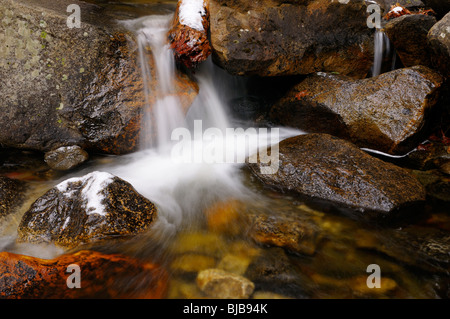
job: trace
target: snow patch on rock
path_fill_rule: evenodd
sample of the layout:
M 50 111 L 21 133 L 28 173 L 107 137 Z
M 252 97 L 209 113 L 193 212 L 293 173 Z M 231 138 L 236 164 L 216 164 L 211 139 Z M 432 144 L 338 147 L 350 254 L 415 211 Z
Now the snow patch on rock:
M 206 13 L 204 4 L 204 0 L 182 0 L 179 7 L 179 19 L 180 23 L 198 31 L 204 31 L 203 24 L 202 25 L 203 17 Z

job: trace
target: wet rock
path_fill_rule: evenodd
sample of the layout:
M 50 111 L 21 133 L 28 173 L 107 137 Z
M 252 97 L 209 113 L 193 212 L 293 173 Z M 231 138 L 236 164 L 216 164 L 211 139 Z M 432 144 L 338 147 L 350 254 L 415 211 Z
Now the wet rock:
M 189 69 L 193 69 L 197 67 L 199 63 L 204 61 L 211 55 L 211 46 L 208 38 L 209 22 L 209 1 L 199 1 L 179 0 L 168 35 L 169 41 L 174 53 L 175 59 L 179 64 L 183 65 Z M 192 15 L 198 15 L 198 19 L 202 22 L 198 25 L 195 25 L 196 19 L 192 19 Z M 196 9 L 200 11 L 196 12 L 182 12 L 185 11 L 191 11 Z M 196 8 L 196 4 L 200 5 Z
M 431 60 L 436 70 L 446 77 L 450 77 L 450 11 L 439 21 L 431 28 L 428 34 L 428 42 L 432 52 Z
M 188 253 L 175 257 L 171 264 L 171 268 L 174 272 L 183 273 L 191 273 L 189 272 L 197 273 L 203 270 L 214 267 L 216 263 L 215 258 L 199 254 L 192 253 Z
M 279 170 L 273 174 L 262 174 L 260 168 L 265 159 L 259 158 L 259 163 L 247 163 L 254 174 L 265 184 L 286 191 L 291 191 L 311 197 L 328 201 L 364 212 L 362 215 L 367 217 L 382 218 L 389 216 L 398 209 L 406 205 L 425 200 L 425 190 L 418 180 L 405 169 L 372 157 L 349 142 L 326 134 L 307 134 L 286 139 L 279 143 Z
M 0 299 L 59 299 L 98 298 L 136 298 L 155 299 L 164 298 L 167 290 L 167 275 L 164 270 L 155 264 L 140 261 L 136 259 L 119 254 L 109 255 L 92 251 L 81 251 L 73 254 L 63 255 L 51 260 L 4 252 L 0 252 Z M 80 277 L 81 289 L 68 289 L 67 282 L 72 282 L 69 277 L 74 271 L 67 271 L 69 265 L 76 265 L 80 267 Z
M 319 285 L 326 286 L 330 289 L 336 290 L 341 289 L 346 290 L 350 290 L 351 294 L 360 297 L 369 297 L 382 296 L 388 293 L 390 293 L 398 288 L 398 285 L 393 279 L 382 276 L 380 279 L 380 288 L 369 288 L 367 284 L 367 276 L 359 276 L 351 278 L 339 279 L 328 277 L 318 274 L 314 274 L 310 277 L 312 277 L 313 281 Z
M 208 269 L 200 272 L 198 275 L 196 281 L 201 291 L 211 297 L 221 299 L 247 299 L 254 292 L 254 284 L 244 277 L 218 269 Z
M 250 216 L 251 225 L 247 234 L 257 242 L 266 245 L 281 247 L 293 252 L 309 255 L 313 255 L 321 239 L 320 229 L 313 221 L 298 216 L 294 216 L 287 214 L 278 213 L 275 215 L 255 214 Z
M 127 182 L 108 173 L 100 172 L 93 172 L 82 177 L 69 179 L 57 185 L 35 201 L 24 215 L 18 229 L 18 239 L 22 242 L 48 242 L 64 247 L 72 247 L 86 243 L 91 243 L 101 240 L 120 238 L 138 234 L 147 231 L 155 219 L 157 210 L 153 203 L 136 192 L 134 188 Z
M 24 182 L 18 180 L 12 179 L 6 177 L 0 176 L 0 218 L 9 215 L 13 210 L 19 206 L 24 196 L 24 192 L 26 188 L 26 186 Z
M 402 63 L 405 67 L 409 67 L 417 65 L 422 65 L 432 67 L 431 62 L 430 50 L 428 45 L 427 38 L 428 32 L 436 22 L 436 18 L 432 16 L 417 14 L 405 15 L 391 20 L 385 25 L 384 29 L 389 38 L 394 46 L 397 53 Z
M 376 250 L 407 265 L 424 270 L 428 272 L 434 272 L 442 274 L 448 274 L 450 270 L 450 234 L 446 231 L 437 230 L 427 227 L 411 226 L 402 229 L 390 230 L 389 229 L 377 234 L 373 234 L 372 239 L 368 240 L 360 241 L 356 237 L 358 247 L 360 248 Z
M 272 107 L 270 117 L 274 122 L 293 127 L 312 133 L 326 133 L 348 139 L 362 147 L 370 148 L 393 154 L 404 153 L 414 148 L 427 132 L 427 124 L 438 98 L 442 80 L 441 76 L 429 68 L 422 66 L 417 66 L 384 73 L 376 77 L 360 80 L 353 80 L 347 77 L 337 75 L 318 73 L 309 77 L 297 85 Z
M 171 250 L 173 254 L 193 253 L 216 257 L 220 257 L 227 248 L 227 244 L 224 238 L 219 234 L 198 231 L 198 232 L 191 231 L 193 232 L 181 232 L 171 246 Z
M 284 250 L 280 248 L 270 248 L 264 250 L 260 255 L 255 258 L 249 266 L 244 276 L 255 283 L 255 290 L 275 293 L 295 298 L 302 298 L 306 297 L 305 289 L 303 286 L 304 281 L 300 273 L 293 265 L 290 261 Z
M 167 296 L 167 299 L 201 299 L 206 297 L 199 288 L 195 282 L 188 282 L 181 279 L 171 279 Z
M 208 229 L 213 232 L 234 235 L 241 233 L 243 229 L 246 224 L 246 219 L 244 214 L 245 208 L 245 204 L 237 200 L 231 199 L 230 200 L 217 202 L 212 205 L 207 209 L 205 213 L 207 220 Z
M 411 152 L 407 156 L 403 158 L 398 161 L 400 166 L 411 167 L 409 168 L 420 170 L 430 170 L 439 168 L 446 163 L 450 161 L 450 148 L 440 143 L 428 143 L 426 144 L 421 144 L 418 148 Z
M 45 154 L 45 161 L 52 169 L 57 170 L 65 171 L 70 170 L 78 166 L 88 160 L 89 156 L 87 152 L 80 147 L 75 145 L 76 146 L 71 146 L 61 147 L 57 149 L 50 151 Z
M 4 44 L 0 49 L 0 94 L 2 98 L 2 115 L 0 119 L 0 144 L 10 147 L 37 150 L 45 152 L 67 145 L 78 145 L 87 150 L 112 154 L 121 154 L 135 151 L 139 145 L 142 115 L 146 105 L 152 107 L 156 102 L 156 94 L 151 96 L 147 104 L 145 94 L 143 79 L 140 69 L 137 37 L 95 5 L 75 0 L 40 1 L 34 0 L 1 0 L 0 25 L 0 41 Z M 181 96 L 184 108 L 190 106 L 198 91 L 198 86 L 183 75 L 178 75 L 174 91 Z M 80 6 L 82 22 L 80 28 L 69 28 L 67 22 L 69 14 L 66 9 L 71 4 Z M 151 92 L 158 92 L 157 80 L 149 82 Z M 149 52 L 150 69 L 155 76 L 154 60 Z
M 438 199 L 443 201 L 450 202 L 450 177 L 446 174 L 438 170 L 430 170 L 428 171 L 413 171 L 414 174 L 422 184 L 425 188 L 427 193 L 430 197 Z
M 245 255 L 241 254 L 237 254 L 227 253 L 229 254 L 225 254 L 219 262 L 217 266 L 217 268 L 239 275 L 243 275 L 246 271 L 253 258 L 253 256 Z
M 254 2 L 244 1 L 210 0 L 210 21 L 211 43 L 214 61 L 232 74 L 269 76 L 301 74 L 307 74 L 318 71 L 336 72 L 358 78 L 365 78 L 373 61 L 373 31 L 367 27 L 367 6 L 364 1 L 350 1 L 346 5 L 337 1 L 311 0 L 297 2 L 289 1 L 264 1 Z

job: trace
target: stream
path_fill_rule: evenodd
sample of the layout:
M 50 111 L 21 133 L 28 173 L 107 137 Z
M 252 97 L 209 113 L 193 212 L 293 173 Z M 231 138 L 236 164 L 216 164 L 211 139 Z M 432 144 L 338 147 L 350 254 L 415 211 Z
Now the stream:
M 23 214 L 40 195 L 64 180 L 96 171 L 109 172 L 132 184 L 135 189 L 158 207 L 158 219 L 148 232 L 128 240 L 105 244 L 93 244 L 87 248 L 107 253 L 119 253 L 158 263 L 169 272 L 168 299 L 200 298 L 208 297 L 196 285 L 196 274 L 204 269 L 219 268 L 247 277 L 256 285 L 251 298 L 439 298 L 447 296 L 450 283 L 448 270 L 442 268 L 438 258 L 428 256 L 423 245 L 432 244 L 434 232 L 450 232 L 450 220 L 446 206 L 433 199 L 427 200 L 413 221 L 386 226 L 349 217 L 345 208 L 281 192 L 265 187 L 247 169 L 245 163 L 205 161 L 204 153 L 197 162 L 195 154 L 221 144 L 225 154 L 233 154 L 232 158 L 241 158 L 276 143 L 266 132 L 277 132 L 279 140 L 305 133 L 288 127 L 268 127 L 264 130 L 244 131 L 249 128 L 261 128 L 265 125 L 248 120 L 232 109 L 231 101 L 246 96 L 246 79 L 232 76 L 214 65 L 210 57 L 194 75 L 199 85 L 199 94 L 185 116 L 177 98 L 171 93 L 176 68 L 172 53 L 165 41 L 174 3 L 161 3 L 158 8 L 153 2 L 144 9 L 146 14 L 137 19 L 121 19 L 121 23 L 138 35 L 140 50 L 151 47 L 160 81 L 160 94 L 153 113 L 146 115 L 143 129 L 149 137 L 156 126 L 157 135 L 145 140 L 140 151 L 129 155 L 111 156 L 94 155 L 87 163 L 68 173 L 48 171 L 37 154 L 17 151 L 18 158 L 29 165 L 19 166 L 6 159 L 0 169 L 0 173 L 14 173 L 29 181 L 32 187 L 23 206 L 0 227 L 0 250 L 43 258 L 53 258 L 67 251 L 51 245 L 16 243 L 17 227 Z M 314 239 L 305 243 L 304 251 L 259 242 L 253 234 L 255 216 L 263 216 L 289 230 L 288 224 L 302 225 L 306 234 L 312 231 Z M 371 289 L 365 284 L 369 275 L 368 266 L 376 264 L 381 268 L 382 289 Z M 126 16 L 125 8 L 139 7 L 139 0 L 125 3 L 115 2 L 111 6 Z M 152 81 L 145 55 L 141 53 L 141 66 L 144 83 Z M 172 133 L 179 129 L 193 137 L 182 144 Z M 215 139 L 204 139 L 207 128 L 217 128 Z M 174 154 L 174 145 L 193 151 L 188 153 Z M 230 136 L 225 135 L 227 128 L 243 128 Z M 409 239 L 419 233 L 425 240 L 419 243 Z M 397 158 L 385 158 L 394 163 Z

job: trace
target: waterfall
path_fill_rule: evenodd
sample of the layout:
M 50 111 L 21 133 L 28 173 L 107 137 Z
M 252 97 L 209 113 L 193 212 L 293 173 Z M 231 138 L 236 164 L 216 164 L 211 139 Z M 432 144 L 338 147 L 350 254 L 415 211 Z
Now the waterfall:
M 176 68 L 172 52 L 166 41 L 168 29 L 173 15 L 150 16 L 124 22 L 125 25 L 137 35 L 140 61 L 147 103 L 156 97 L 156 102 L 152 107 L 148 105 L 143 126 L 143 134 L 151 134 L 156 127 L 156 139 L 143 145 L 141 151 L 121 158 L 121 163 L 108 167 L 102 166 L 99 170 L 105 170 L 130 182 L 138 191 L 156 204 L 160 212 L 159 217 L 172 231 L 191 224 L 213 201 L 252 196 L 251 192 L 242 184 L 240 171 L 241 163 L 212 163 L 202 161 L 201 151 L 221 144 L 224 152 L 232 157 L 248 155 L 259 147 L 265 147 L 278 141 L 271 140 L 268 135 L 255 133 L 256 139 L 250 135 L 229 138 L 225 137 L 211 141 L 204 140 L 197 130 L 201 124 L 201 133 L 212 129 L 216 132 L 223 133 L 234 126 L 230 119 L 227 101 L 244 94 L 243 79 L 231 76 L 225 71 L 215 66 L 210 58 L 193 74 L 199 86 L 199 93 L 186 115 L 173 91 Z M 172 140 L 174 130 L 183 128 L 191 134 L 193 146 L 194 159 L 200 158 L 200 161 L 185 161 L 174 158 L 173 147 L 178 142 Z M 296 129 L 281 129 L 280 139 L 303 133 Z M 148 58 L 148 46 L 155 62 L 156 72 L 150 69 Z M 157 76 L 157 92 L 151 90 L 152 76 Z
M 374 39 L 374 61 L 372 69 L 372 76 L 377 76 L 386 71 L 394 70 L 396 62 L 396 51 L 392 48 L 390 40 L 387 36 L 382 29 L 376 29 Z M 390 65 L 386 66 L 388 62 Z

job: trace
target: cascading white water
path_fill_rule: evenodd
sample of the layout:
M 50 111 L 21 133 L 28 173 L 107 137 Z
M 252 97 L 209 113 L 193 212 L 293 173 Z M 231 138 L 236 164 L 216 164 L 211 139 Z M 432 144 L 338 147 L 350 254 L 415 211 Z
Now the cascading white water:
M 174 144 L 181 142 L 173 140 L 172 134 L 176 129 L 185 128 L 191 132 L 192 142 L 194 152 L 210 148 L 212 144 L 224 146 L 223 152 L 232 157 L 247 156 L 259 147 L 265 147 L 274 142 L 268 135 L 260 134 L 256 140 L 245 136 L 226 136 L 225 131 L 232 126 L 227 111 L 226 99 L 230 100 L 242 93 L 242 80 L 234 78 L 214 65 L 210 59 L 197 70 L 195 76 L 199 86 L 199 94 L 185 116 L 177 96 L 172 92 L 176 69 L 173 54 L 165 40 L 172 15 L 165 16 L 151 16 L 124 22 L 131 30 L 137 33 L 138 37 L 142 70 L 144 81 L 147 85 L 147 101 L 151 95 L 157 94 L 157 100 L 150 115 L 146 119 L 146 125 L 149 130 L 157 126 L 157 142 L 144 146 L 142 151 L 123 157 L 120 164 L 107 167 L 100 167 L 99 170 L 106 170 L 128 181 L 142 194 L 150 199 L 158 206 L 163 223 L 175 230 L 181 226 L 189 224 L 209 205 L 216 200 L 251 196 L 250 192 L 242 183 L 239 169 L 242 163 L 213 163 L 202 161 L 192 161 L 178 158 L 172 151 Z M 159 84 L 158 93 L 148 90 L 152 75 L 145 52 L 147 46 L 150 46 L 157 71 Z M 203 132 L 211 128 L 223 133 L 223 140 L 206 140 L 196 130 L 200 122 Z M 286 128 L 280 131 L 280 140 L 300 133 L 300 131 Z M 202 159 L 202 154 L 192 154 L 196 158 Z M 253 145 L 248 145 L 249 140 L 253 141 Z
M 376 29 L 374 39 L 374 61 L 372 69 L 372 76 L 377 76 L 383 73 L 383 65 L 387 58 L 391 58 L 392 62 L 389 70 L 394 70 L 396 61 L 396 53 L 391 46 L 390 40 L 386 34 L 380 29 Z

